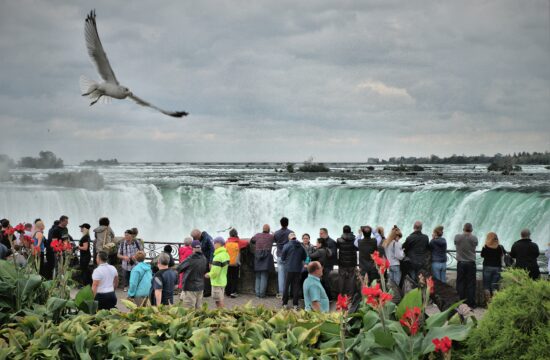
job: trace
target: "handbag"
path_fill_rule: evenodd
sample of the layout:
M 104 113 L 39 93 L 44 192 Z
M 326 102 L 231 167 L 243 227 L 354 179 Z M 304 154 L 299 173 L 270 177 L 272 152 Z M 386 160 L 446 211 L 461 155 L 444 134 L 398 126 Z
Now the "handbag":
M 500 246 L 502 254 L 501 257 L 501 267 L 504 268 L 512 266 L 514 262 L 512 257 L 507 253 L 506 252 L 502 246 Z

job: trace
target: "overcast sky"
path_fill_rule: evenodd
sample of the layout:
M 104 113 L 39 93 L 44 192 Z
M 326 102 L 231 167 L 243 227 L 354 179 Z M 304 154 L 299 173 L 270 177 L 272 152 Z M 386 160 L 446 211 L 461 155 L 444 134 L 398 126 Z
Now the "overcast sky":
M 368 1 L 94 1 L 0 1 L 0 152 L 15 157 L 37 154 L 42 149 L 51 150 L 71 164 L 87 159 L 116 158 L 122 161 L 301 161 L 311 156 L 320 161 L 364 161 L 369 157 L 469 154 L 550 150 L 550 1 Z M 96 10 L 99 34 L 118 80 L 144 99 L 168 109 L 189 111 L 189 118 L 173 119 L 127 100 L 89 106 L 89 100 L 79 96 L 79 75 L 100 79 L 86 53 L 83 32 L 85 15 L 93 6 Z

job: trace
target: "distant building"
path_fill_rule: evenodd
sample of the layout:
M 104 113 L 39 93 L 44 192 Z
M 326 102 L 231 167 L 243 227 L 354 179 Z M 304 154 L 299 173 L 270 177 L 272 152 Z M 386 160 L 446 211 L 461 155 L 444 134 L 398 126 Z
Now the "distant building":
M 379 159 L 377 158 L 368 158 L 367 163 L 370 164 L 379 164 Z

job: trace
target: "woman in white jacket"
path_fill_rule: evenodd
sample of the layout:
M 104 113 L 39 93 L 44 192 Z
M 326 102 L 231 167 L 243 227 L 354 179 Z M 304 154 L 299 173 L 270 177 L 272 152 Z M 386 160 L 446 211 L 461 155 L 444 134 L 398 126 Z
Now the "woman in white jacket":
M 401 278 L 400 262 L 404 257 L 402 245 L 399 241 L 402 237 L 402 233 L 400 229 L 395 225 L 394 225 L 390 233 L 387 238 L 383 240 L 382 246 L 385 251 L 386 257 L 389 261 L 390 265 L 389 272 L 389 278 L 395 282 L 399 286 Z

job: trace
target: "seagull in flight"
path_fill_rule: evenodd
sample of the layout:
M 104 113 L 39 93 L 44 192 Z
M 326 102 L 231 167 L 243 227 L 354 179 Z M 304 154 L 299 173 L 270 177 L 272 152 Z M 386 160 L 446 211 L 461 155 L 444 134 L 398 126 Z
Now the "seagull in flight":
M 80 79 L 80 87 L 82 92 L 82 96 L 88 96 L 94 100 L 90 103 L 90 107 L 102 99 L 109 102 L 111 98 L 121 99 L 130 98 L 140 105 L 152 108 L 170 116 L 180 118 L 189 114 L 184 111 L 167 111 L 157 107 L 133 94 L 128 88 L 119 84 L 112 69 L 102 45 L 97 30 L 95 9 L 87 15 L 85 22 L 85 39 L 88 52 L 100 75 L 104 82 L 98 83 L 83 76 Z

